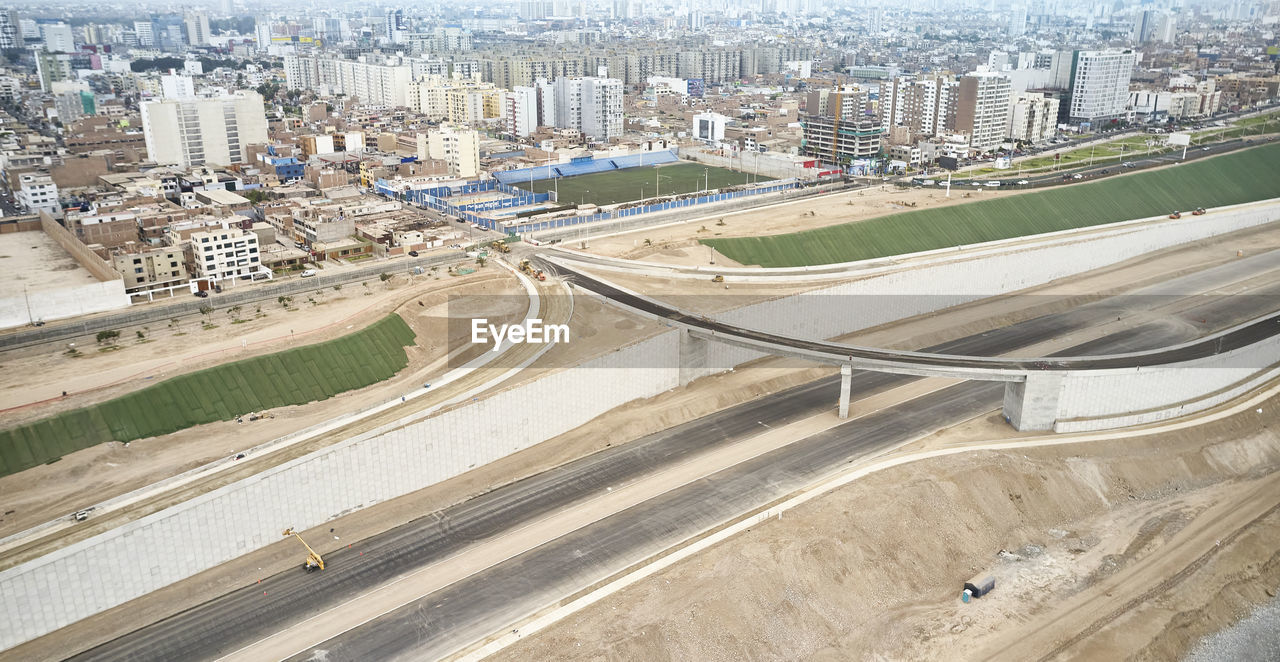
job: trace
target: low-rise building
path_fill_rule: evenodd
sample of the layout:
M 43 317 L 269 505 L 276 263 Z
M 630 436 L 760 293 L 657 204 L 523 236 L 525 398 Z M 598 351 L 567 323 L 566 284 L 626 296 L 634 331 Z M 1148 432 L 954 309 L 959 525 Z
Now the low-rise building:
M 115 270 L 123 276 L 126 291 L 131 292 L 181 284 L 189 279 L 185 264 L 185 257 L 183 249 L 177 246 L 144 248 L 137 252 L 118 253 L 112 256 L 112 264 Z
M 258 237 L 254 233 L 224 223 L 220 228 L 192 233 L 190 239 L 194 268 L 194 276 L 199 279 L 207 279 L 217 281 L 245 276 L 253 276 L 261 271 Z
M 23 174 L 20 179 L 20 185 L 17 198 L 18 204 L 29 213 L 47 212 L 56 217 L 61 213 L 58 188 L 51 176 L 44 174 Z

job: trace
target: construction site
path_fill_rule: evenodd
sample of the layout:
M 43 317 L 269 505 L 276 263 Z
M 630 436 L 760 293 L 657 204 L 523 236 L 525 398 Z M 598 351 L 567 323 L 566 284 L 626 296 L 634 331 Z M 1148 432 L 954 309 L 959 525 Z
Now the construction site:
M 1280 205 L 1270 196 L 1076 228 L 840 263 L 762 269 L 730 259 L 706 239 L 772 236 L 921 210 L 1036 194 L 1013 191 L 953 192 L 873 186 L 556 245 L 489 239 L 451 265 L 121 329 L 113 336 L 4 350 L 0 547 L 1 659 L 790 659 L 1179 659 L 1273 601 L 1280 576 L 1280 512 L 1276 318 L 1280 306 Z M 146 391 L 182 384 L 173 402 L 209 403 L 204 418 L 156 420 L 165 433 L 129 436 L 110 417 Z M 460 323 L 482 318 L 492 325 L 565 324 L 569 342 L 473 344 Z M 102 422 L 75 447 L 50 444 L 63 420 Z

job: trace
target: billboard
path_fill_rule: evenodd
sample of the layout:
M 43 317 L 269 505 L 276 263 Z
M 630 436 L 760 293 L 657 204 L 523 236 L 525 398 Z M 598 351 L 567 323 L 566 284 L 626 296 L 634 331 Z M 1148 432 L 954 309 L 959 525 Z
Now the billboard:
M 1173 133 L 1168 136 L 1168 142 L 1170 145 L 1181 146 L 1186 146 L 1190 144 L 1190 134 L 1184 133 Z
M 956 158 L 949 156 L 941 156 L 937 158 L 937 165 L 945 169 L 953 171 L 957 170 L 959 166 Z
M 687 92 L 690 97 L 699 98 L 703 98 L 705 95 L 705 80 L 701 78 L 691 78 L 687 80 Z

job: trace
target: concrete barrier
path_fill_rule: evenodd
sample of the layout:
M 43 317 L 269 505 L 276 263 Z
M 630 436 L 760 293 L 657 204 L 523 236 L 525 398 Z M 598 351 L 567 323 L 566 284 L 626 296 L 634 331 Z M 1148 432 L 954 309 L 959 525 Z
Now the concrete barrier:
M 7 649 L 277 541 L 283 528 L 310 529 L 349 512 L 422 489 L 557 436 L 631 400 L 653 396 L 678 385 L 679 338 L 673 330 L 573 367 L 497 393 L 489 397 L 406 426 L 372 431 L 25 563 L 0 573 L 0 649 Z

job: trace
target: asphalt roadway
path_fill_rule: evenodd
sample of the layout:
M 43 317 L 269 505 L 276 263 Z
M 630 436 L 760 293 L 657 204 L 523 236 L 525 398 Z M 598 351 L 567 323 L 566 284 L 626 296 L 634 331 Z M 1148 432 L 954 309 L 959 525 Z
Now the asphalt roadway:
M 327 660 L 432 659 L 446 654 L 503 628 L 527 614 L 696 533 L 810 483 L 844 465 L 931 430 L 942 428 L 997 408 L 1003 393 L 999 383 L 966 382 L 839 426 L 663 495 L 488 569 L 297 655 L 306 660 L 317 650 L 327 650 Z M 326 571 L 288 571 L 220 597 L 80 654 L 74 660 L 200 660 L 220 657 L 374 589 L 392 579 L 467 549 L 471 543 L 489 538 L 623 484 L 761 432 L 833 409 L 839 378 L 830 378 L 782 391 L 580 459 L 424 517 L 326 556 Z M 1068 353 L 1112 353 L 1164 346 L 1253 317 L 1280 292 L 1280 284 L 1251 290 L 1263 296 L 1210 297 L 1206 300 L 1183 301 L 1185 310 L 1162 315 L 1172 301 L 1164 292 L 1208 292 L 1249 277 L 1276 272 L 1260 261 L 1234 262 L 1147 289 L 1151 296 L 1126 295 L 935 346 L 933 352 L 973 355 L 1006 352 L 1087 329 L 1120 316 L 1152 319 L 1109 337 L 1075 346 Z M 908 383 L 912 378 L 880 373 L 854 372 L 854 399 Z
M 654 300 L 635 295 L 560 263 L 551 263 L 551 271 L 577 285 L 627 307 L 729 339 L 742 339 L 770 345 L 779 350 L 799 350 L 820 355 L 829 362 L 838 363 L 865 360 L 925 369 L 958 369 L 952 377 L 965 378 L 964 370 L 1018 374 L 1040 371 L 1091 370 L 1155 366 L 1214 356 L 1250 345 L 1280 333 L 1280 325 L 1273 316 L 1258 318 L 1217 337 L 1166 349 L 1159 345 L 1145 346 L 1146 353 L 1127 355 L 1120 350 L 1105 352 L 1096 357 L 1065 355 L 1060 358 L 1001 358 L 950 351 L 929 350 L 914 352 L 862 347 L 778 335 L 719 322 L 706 317 L 687 314 Z M 1259 256 L 1280 269 L 1280 251 Z M 816 296 L 814 306 L 829 305 Z

